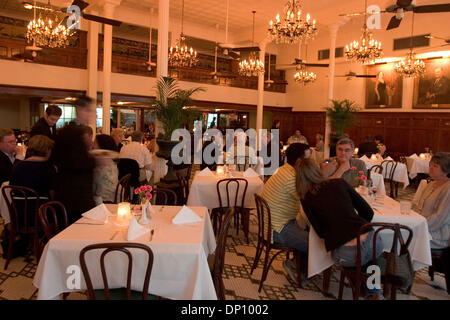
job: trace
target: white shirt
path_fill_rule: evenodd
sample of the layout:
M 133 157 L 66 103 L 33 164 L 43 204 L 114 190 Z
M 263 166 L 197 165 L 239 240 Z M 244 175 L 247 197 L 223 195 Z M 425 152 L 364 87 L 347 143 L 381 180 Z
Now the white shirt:
M 131 143 L 124 145 L 121 149 L 119 156 L 119 158 L 128 158 L 136 160 L 138 164 L 140 169 L 144 168 L 147 165 L 151 165 L 152 163 L 152 156 L 149 150 L 143 145 L 142 145 L 138 142 L 133 141 Z

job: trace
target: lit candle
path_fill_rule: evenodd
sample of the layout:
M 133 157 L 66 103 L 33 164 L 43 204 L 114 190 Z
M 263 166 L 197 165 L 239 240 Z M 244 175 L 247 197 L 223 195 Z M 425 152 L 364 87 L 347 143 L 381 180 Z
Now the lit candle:
M 224 174 L 224 170 L 223 166 L 218 166 L 216 171 L 218 175 L 222 175 Z
M 355 148 L 354 150 L 354 154 L 358 154 L 359 150 L 359 148 Z
M 425 159 L 425 154 L 421 153 L 420 156 L 421 159 Z
M 122 202 L 118 204 L 117 216 L 117 220 L 118 224 L 126 224 L 127 221 L 130 216 L 131 207 L 129 202 Z
M 283 151 L 286 151 L 288 147 L 288 145 L 284 145 L 283 147 Z
M 375 154 L 372 154 L 371 159 L 372 160 L 377 160 L 377 158 Z

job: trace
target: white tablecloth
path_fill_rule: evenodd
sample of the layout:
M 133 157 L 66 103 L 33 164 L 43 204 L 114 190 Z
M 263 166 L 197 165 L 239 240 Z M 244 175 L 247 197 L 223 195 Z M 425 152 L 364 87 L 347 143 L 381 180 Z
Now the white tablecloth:
M 159 206 L 154 206 L 155 212 L 152 216 L 150 226 L 155 228 L 153 240 L 149 242 L 149 234 L 143 236 L 132 241 L 146 244 L 153 250 L 154 260 L 150 281 L 149 293 L 173 299 L 183 299 L 208 300 L 217 299 L 207 260 L 207 256 L 215 250 L 216 244 L 208 212 L 205 207 L 191 207 L 199 216 L 203 218 L 203 222 L 189 225 L 178 226 L 171 223 L 172 219 L 182 207 L 173 207 L 165 206 L 161 212 Z M 123 227 L 122 231 L 111 241 L 110 238 L 118 228 L 115 224 L 115 217 L 110 217 L 108 223 L 104 225 L 73 224 L 51 239 L 46 246 L 39 262 L 33 283 L 38 289 L 38 299 L 54 299 L 64 292 L 78 291 L 67 288 L 66 282 L 70 274 L 66 273 L 67 268 L 72 265 L 79 266 L 79 254 L 82 248 L 90 244 L 107 242 L 121 242 L 126 241 L 127 227 Z M 107 271 L 110 288 L 122 287 L 126 282 L 126 273 L 128 261 L 123 254 L 111 254 L 107 261 Z M 146 264 L 146 254 L 139 254 L 142 250 L 132 250 L 133 256 L 132 290 L 142 290 Z M 100 269 L 100 262 L 99 258 L 101 250 L 87 254 L 87 262 L 94 288 L 103 288 Z M 107 205 L 111 212 L 116 212 L 117 205 Z M 83 291 L 86 287 L 83 276 L 80 284 Z
M 10 216 L 8 207 L 6 201 L 3 196 L 3 194 L 0 190 L 0 213 L 3 219 L 4 219 L 4 223 L 6 224 L 10 222 Z M 2 189 L 3 187 L 9 185 L 9 181 L 5 181 L 1 186 Z
M 417 175 L 418 173 L 429 174 L 429 165 L 430 161 L 426 159 L 416 159 L 408 157 L 406 158 L 407 162 L 407 167 L 409 174 L 409 178 L 414 179 Z
M 211 209 L 220 207 L 217 191 L 217 182 L 222 179 L 231 178 L 225 175 L 216 175 L 213 171 L 214 175 L 206 177 L 202 176 L 198 176 L 198 172 L 197 172 L 192 182 L 187 202 L 188 206 L 204 206 Z M 262 180 L 258 177 L 252 178 L 244 178 L 248 181 L 248 185 L 245 198 L 244 205 L 245 208 L 256 208 L 254 197 L 255 193 L 259 194 L 262 192 L 264 185 Z M 220 191 L 222 196 L 223 207 L 227 205 L 225 183 L 222 183 Z M 234 201 L 236 190 L 236 184 L 234 183 L 229 185 L 230 191 L 230 202 Z M 239 189 L 238 204 L 240 204 L 242 200 L 242 191 L 245 186 L 241 181 Z M 239 178 L 243 178 L 243 172 L 233 172 L 231 177 Z
M 395 171 L 394 170 L 393 180 L 397 182 L 403 183 L 403 187 L 404 189 L 409 185 L 409 181 L 407 169 L 406 165 L 403 163 L 397 162 L 397 165 Z M 368 170 L 373 166 L 376 165 L 381 165 L 381 161 L 377 161 L 376 159 L 375 161 L 368 159 L 370 160 L 363 160 L 365 163 Z M 386 177 L 389 173 L 386 169 L 386 164 L 387 163 L 383 164 L 383 176 Z M 391 170 L 391 166 L 389 166 L 389 171 Z
M 372 222 L 398 223 L 410 227 L 413 232 L 413 237 L 409 247 L 413 267 L 415 271 L 428 266 L 432 264 L 431 258 L 430 243 L 431 236 L 428 231 L 428 227 L 426 219 L 422 216 L 412 211 L 407 215 L 400 215 L 400 203 L 387 196 L 384 196 L 384 205 L 380 207 L 378 206 L 373 207 L 375 212 Z M 317 234 L 311 225 L 309 235 L 308 266 L 308 277 L 311 277 L 325 270 L 335 263 L 331 256 L 331 252 L 326 251 L 324 241 Z M 393 234 L 388 231 L 382 231 L 380 233 L 385 251 L 391 251 Z M 406 241 L 406 232 L 403 237 Z

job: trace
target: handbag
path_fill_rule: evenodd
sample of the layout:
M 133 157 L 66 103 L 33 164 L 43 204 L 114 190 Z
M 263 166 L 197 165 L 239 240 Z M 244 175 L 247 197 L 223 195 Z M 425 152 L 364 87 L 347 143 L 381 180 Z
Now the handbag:
M 412 263 L 409 251 L 404 242 L 400 229 L 399 224 L 396 224 L 394 231 L 393 245 L 390 252 L 383 252 L 378 261 L 378 264 L 381 270 L 381 275 L 385 277 L 385 280 L 403 291 L 409 291 L 413 283 L 415 274 Z M 397 243 L 400 242 L 400 250 L 398 255 L 397 253 Z

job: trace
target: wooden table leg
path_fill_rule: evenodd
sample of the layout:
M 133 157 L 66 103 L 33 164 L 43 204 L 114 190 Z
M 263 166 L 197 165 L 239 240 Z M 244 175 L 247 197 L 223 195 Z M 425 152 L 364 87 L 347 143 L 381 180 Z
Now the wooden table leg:
M 323 291 L 324 293 L 328 293 L 330 281 L 332 269 L 330 266 L 329 268 L 324 271 L 323 274 Z

